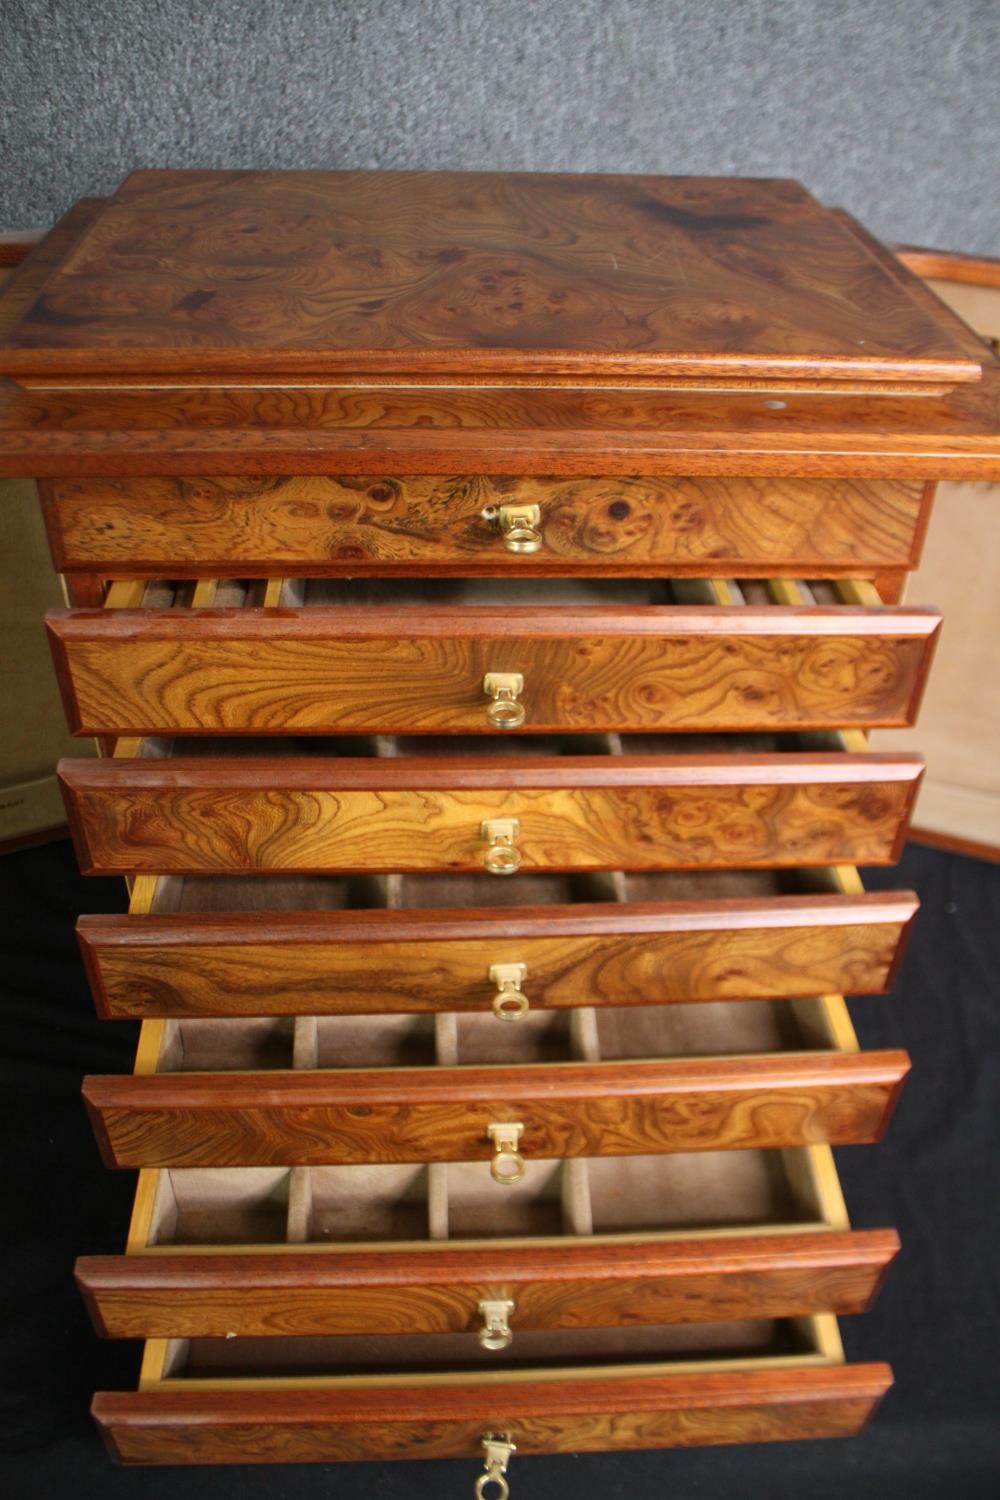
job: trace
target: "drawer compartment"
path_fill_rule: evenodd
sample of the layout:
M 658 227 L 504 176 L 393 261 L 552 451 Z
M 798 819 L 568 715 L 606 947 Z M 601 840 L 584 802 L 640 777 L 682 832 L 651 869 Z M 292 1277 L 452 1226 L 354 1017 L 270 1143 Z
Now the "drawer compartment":
M 505 1299 L 512 1348 L 525 1330 L 707 1321 L 861 1311 L 869 1305 L 899 1244 L 892 1230 L 850 1231 L 828 1147 L 793 1151 L 750 1151 L 531 1164 L 521 1181 L 499 1195 L 485 1164 L 160 1170 L 141 1174 L 127 1256 L 82 1257 L 75 1272 L 99 1332 L 109 1337 L 246 1337 L 464 1333 L 472 1352 L 480 1340 L 486 1300 Z
M 280 877 L 248 881 L 221 876 L 159 878 L 149 914 L 81 917 L 77 930 L 97 1009 L 107 1017 L 264 1016 L 350 1012 L 491 1011 L 527 1004 L 530 1010 L 788 996 L 821 993 L 882 993 L 890 987 L 918 902 L 910 891 L 870 894 L 838 884 L 838 871 L 822 870 L 522 876 L 492 883 L 499 900 L 487 908 L 481 881 L 472 876 Z M 512 984 L 494 966 L 522 965 Z
M 59 571 L 85 570 L 111 577 L 172 571 L 183 577 L 289 570 L 319 576 L 459 572 L 544 576 L 552 572 L 644 573 L 702 570 L 797 571 L 912 566 L 933 488 L 913 481 L 728 477 L 370 477 L 306 476 L 56 479 L 41 489 L 55 565 Z M 519 507 L 535 507 L 533 551 L 518 550 Z
M 86 873 L 251 874 L 290 872 L 470 872 L 642 870 L 892 863 L 898 856 L 923 765 L 915 755 L 801 751 L 772 736 L 706 736 L 690 755 L 688 737 L 606 737 L 603 755 L 575 752 L 593 748 L 584 741 L 497 739 L 487 755 L 472 753 L 460 738 L 403 747 L 401 755 L 343 755 L 340 740 L 320 745 L 327 753 L 302 755 L 303 743 L 263 742 L 239 741 L 231 759 L 220 742 L 177 741 L 173 756 L 62 761 L 59 768 L 80 866 Z
M 161 608 L 50 611 L 47 618 L 70 726 L 78 735 L 191 734 L 494 733 L 505 729 L 643 732 L 906 725 L 913 722 L 940 618 L 935 611 L 883 606 L 872 588 L 873 608 L 838 602 L 837 585 L 816 586 L 807 594 L 830 603 L 778 604 L 760 582 L 724 587 L 702 582 L 420 580 L 355 582 L 286 583 L 279 607 Z M 240 592 L 230 583 L 216 597 L 224 599 Z
M 492 1015 L 298 1017 L 289 1061 L 274 1054 L 273 1024 L 232 1020 L 146 1021 L 134 1075 L 85 1079 L 84 1096 L 105 1160 L 116 1166 L 316 1165 L 373 1162 L 486 1161 L 502 1195 L 528 1163 L 555 1158 L 866 1142 L 882 1134 L 910 1063 L 904 1051 L 860 1052 L 840 996 L 791 1001 L 540 1012 L 517 1025 L 500 1026 Z
M 117 1457 L 128 1463 L 316 1462 L 359 1459 L 465 1457 L 480 1467 L 485 1435 L 502 1435 L 516 1446 L 518 1458 L 533 1454 L 700 1445 L 846 1435 L 856 1433 L 892 1382 L 887 1365 L 845 1365 L 834 1318 L 822 1317 L 786 1322 L 763 1319 L 748 1322 L 524 1335 L 524 1364 L 517 1369 L 490 1370 L 456 1363 L 446 1335 L 434 1336 L 437 1370 L 414 1374 L 404 1351 L 402 1364 L 372 1366 L 384 1342 L 368 1339 L 356 1352 L 365 1362 L 344 1373 L 343 1340 L 293 1338 L 150 1341 L 138 1393 L 98 1393 L 91 1411 Z

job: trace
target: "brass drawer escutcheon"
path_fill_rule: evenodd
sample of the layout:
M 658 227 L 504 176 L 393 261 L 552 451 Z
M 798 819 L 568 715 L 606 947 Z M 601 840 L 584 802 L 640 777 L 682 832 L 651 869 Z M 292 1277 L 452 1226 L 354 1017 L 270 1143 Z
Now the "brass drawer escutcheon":
M 514 1022 L 523 1018 L 529 1012 L 529 1002 L 521 988 L 527 976 L 527 965 L 523 963 L 512 963 L 508 964 L 492 964 L 489 969 L 489 979 L 498 987 L 492 1003 L 493 1012 L 498 1019 L 505 1022 Z
M 514 1310 L 514 1301 L 509 1299 L 480 1300 L 477 1310 L 482 1320 L 482 1326 L 478 1333 L 478 1341 L 482 1348 L 497 1351 L 505 1349 L 512 1343 L 513 1335 L 509 1325 L 509 1319 Z
M 481 1442 L 484 1450 L 484 1473 L 477 1478 L 475 1486 L 475 1500 L 506 1500 L 509 1495 L 509 1486 L 505 1477 L 507 1466 L 511 1457 L 517 1450 L 509 1435 L 488 1433 L 483 1435 Z
M 487 1134 L 494 1147 L 494 1155 L 490 1165 L 491 1175 L 496 1182 L 502 1185 L 511 1185 L 519 1181 L 525 1170 L 524 1159 L 517 1149 L 524 1129 L 522 1122 L 505 1122 L 491 1123 L 487 1128 Z
M 516 873 L 521 863 L 521 856 L 514 843 L 520 831 L 519 819 L 487 819 L 481 823 L 481 837 L 488 841 L 488 847 L 484 855 L 484 865 L 489 872 L 498 875 L 508 875 Z
M 521 673 L 491 673 L 484 674 L 483 691 L 491 700 L 486 710 L 486 717 L 491 727 L 502 730 L 511 730 L 521 727 L 525 719 L 525 707 L 517 701 L 524 688 L 524 679 Z
M 535 553 L 541 549 L 543 541 L 541 530 L 541 512 L 538 504 L 521 505 L 500 505 L 495 512 L 495 521 L 501 533 L 506 550 L 516 553 Z

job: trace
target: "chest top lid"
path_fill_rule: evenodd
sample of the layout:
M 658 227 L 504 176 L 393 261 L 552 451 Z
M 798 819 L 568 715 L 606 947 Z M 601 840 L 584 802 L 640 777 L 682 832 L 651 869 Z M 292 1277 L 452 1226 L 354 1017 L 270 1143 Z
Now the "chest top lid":
M 143 171 L 128 177 L 50 274 L 0 346 L 0 372 L 31 381 L 179 378 L 208 383 L 300 379 L 446 382 L 552 380 L 595 385 L 624 379 L 736 386 L 796 382 L 919 390 L 979 379 L 980 363 L 896 268 L 798 184 L 789 180 L 459 172 Z

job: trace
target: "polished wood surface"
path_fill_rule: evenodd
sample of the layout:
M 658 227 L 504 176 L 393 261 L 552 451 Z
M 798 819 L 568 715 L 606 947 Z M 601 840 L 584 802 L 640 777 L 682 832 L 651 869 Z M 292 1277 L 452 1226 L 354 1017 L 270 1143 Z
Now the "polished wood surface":
M 0 474 L 105 478 L 118 475 L 405 475 L 714 475 L 987 480 L 1000 478 L 1000 365 L 984 347 L 983 381 L 941 398 L 862 397 L 786 393 L 779 409 L 761 393 L 490 389 L 308 388 L 197 390 L 27 391 L 0 380 Z
M 480 1299 L 502 1296 L 514 1300 L 513 1330 L 564 1327 L 592 1327 L 806 1315 L 815 1312 L 858 1313 L 870 1305 L 899 1246 L 893 1231 L 875 1230 L 833 1233 L 763 1234 L 725 1238 L 561 1240 L 535 1246 L 401 1248 L 355 1253 L 304 1247 L 292 1253 L 171 1253 L 79 1258 L 75 1274 L 99 1333 L 114 1338 L 255 1336 L 478 1331 Z
M 551 389 L 429 390 L 342 388 L 183 390 L 25 390 L 0 380 L 0 474 L 78 477 L 128 475 L 423 475 L 726 475 L 1000 479 L 1000 366 L 984 348 L 983 380 L 946 396 L 912 400 L 801 392 L 782 395 L 780 408 L 759 392 L 604 390 L 598 393 Z M 0 301 L 0 332 L 18 318 L 89 221 L 101 200 L 84 200 L 49 233 L 20 269 L 13 288 Z
M 628 573 L 683 575 L 710 569 L 714 574 L 831 572 L 910 566 L 915 561 L 933 489 L 918 482 L 732 477 L 635 478 L 452 476 L 373 477 L 286 475 L 270 478 L 205 475 L 193 478 L 73 479 L 43 482 L 41 489 L 55 565 L 60 571 L 100 569 L 110 576 L 168 573 L 171 577 L 300 571 L 315 576 L 453 572 L 521 576 Z M 509 504 L 540 506 L 543 544 L 536 553 L 510 553 L 490 512 Z
M 365 870 L 482 870 L 488 843 L 481 830 L 484 819 L 517 818 L 522 869 L 645 869 L 892 862 L 898 855 L 922 768 L 917 756 L 791 754 L 736 757 L 731 755 L 424 759 L 222 759 L 62 761 L 58 767 L 80 866 L 86 873 L 169 873 Z
M 16 273 L 4 281 L 0 298 L 0 342 L 5 341 L 11 330 L 33 303 L 45 281 L 93 219 L 99 207 L 105 200 L 95 198 L 79 200 L 52 229 L 41 235 L 33 245 L 25 247 L 18 237 L 14 237 L 9 257 L 0 261 L 3 266 L 17 266 Z
M 527 1159 L 853 1143 L 877 1139 L 886 1125 L 910 1061 L 902 1051 L 781 1054 L 735 1058 L 399 1069 L 91 1076 L 84 1081 L 83 1096 L 108 1166 L 217 1166 L 369 1162 L 491 1160 L 493 1149 L 486 1129 L 492 1121 L 521 1120 L 526 1127 L 519 1148 Z
M 126 1463 L 287 1462 L 361 1459 L 467 1457 L 481 1464 L 484 1431 L 510 1430 L 520 1454 L 670 1447 L 845 1435 L 858 1431 L 891 1384 L 891 1371 L 883 1364 L 657 1375 L 639 1372 L 617 1376 L 583 1371 L 550 1379 L 511 1377 L 502 1381 L 470 1378 L 461 1384 L 393 1383 L 382 1386 L 284 1389 L 266 1382 L 248 1390 L 162 1389 L 133 1393 L 99 1393 L 91 1410 L 116 1455 Z
M 856 896 L 826 895 L 682 903 L 552 906 L 506 910 L 299 912 L 82 916 L 76 929 L 95 1000 L 101 1015 L 130 1017 L 487 1010 L 496 991 L 487 974 L 492 963 L 526 962 L 531 1007 L 681 1002 L 840 993 L 879 993 L 888 988 L 918 904 L 911 892 Z
M 805 729 L 860 725 L 905 726 L 913 722 L 940 617 L 933 609 L 779 607 L 432 604 L 397 606 L 374 603 L 329 608 L 208 610 L 50 610 L 46 617 L 70 725 L 77 734 L 237 733 L 280 734 L 451 732 L 492 734 L 483 687 L 487 672 L 522 673 L 526 731 L 760 730 L 780 726 Z
M 836 208 L 830 211 L 841 225 L 880 268 L 883 273 L 905 287 L 907 294 L 929 319 L 944 330 L 966 356 L 973 360 L 981 360 L 984 345 L 976 333 L 952 308 L 935 296 L 925 281 L 844 209 Z
M 842 227 L 801 185 L 791 180 L 510 173 L 306 172 L 167 172 L 134 172 L 103 206 L 0 348 L 0 371 L 23 375 L 196 374 L 201 378 L 252 370 L 255 377 L 362 372 L 467 378 L 471 374 L 573 375 L 585 378 L 645 374 L 663 378 L 975 381 L 979 366 Z

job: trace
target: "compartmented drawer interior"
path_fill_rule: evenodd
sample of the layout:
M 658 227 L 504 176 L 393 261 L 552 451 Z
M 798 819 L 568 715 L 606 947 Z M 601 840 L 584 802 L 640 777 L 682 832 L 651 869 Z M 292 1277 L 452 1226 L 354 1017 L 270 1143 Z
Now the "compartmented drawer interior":
M 501 1242 L 563 1237 L 757 1233 L 763 1230 L 806 1233 L 847 1229 L 848 1220 L 829 1147 L 585 1159 L 527 1163 L 521 1180 L 500 1190 L 484 1162 L 362 1165 L 308 1167 L 147 1169 L 141 1173 L 129 1238 L 129 1253 L 312 1244 L 363 1250 L 387 1243 Z
M 758 903 L 762 912 L 793 899 L 811 899 L 859 895 L 864 891 L 854 871 L 849 869 L 843 885 L 837 868 L 807 868 L 793 869 L 742 869 L 640 872 L 604 871 L 517 874 L 488 886 L 468 875 L 395 874 L 348 877 L 318 875 L 264 876 L 251 882 L 228 876 L 155 876 L 148 911 L 161 916 L 244 914 L 275 912 L 420 912 L 504 910 L 513 921 L 521 910 L 557 919 L 565 910 L 611 913 L 626 904 L 631 910 L 644 904 L 669 905 L 680 912 L 695 904 L 705 913 L 726 910 L 725 902 L 743 908 Z
M 505 1370 L 534 1371 L 555 1365 L 564 1373 L 586 1362 L 623 1366 L 632 1375 L 648 1364 L 652 1373 L 663 1373 L 662 1365 L 676 1363 L 675 1374 L 703 1361 L 724 1362 L 736 1370 L 744 1360 L 755 1368 L 775 1368 L 778 1362 L 804 1366 L 832 1361 L 813 1320 L 755 1318 L 716 1323 L 678 1324 L 592 1329 L 523 1330 L 503 1359 Z M 385 1376 L 419 1375 L 422 1371 L 489 1372 L 496 1359 L 465 1335 L 410 1335 L 401 1336 L 262 1338 L 167 1340 L 160 1379 L 164 1387 L 245 1378 L 291 1380 L 370 1374 Z M 154 1350 L 144 1372 L 144 1380 L 159 1350 Z
M 264 1018 L 204 1018 L 145 1022 L 138 1056 L 145 1061 L 155 1048 L 157 1073 L 257 1071 L 289 1069 L 358 1069 L 524 1065 L 671 1057 L 697 1057 L 856 1050 L 857 1044 L 843 1001 L 835 995 L 774 1001 L 748 1000 L 735 1007 L 728 1001 L 615 1009 L 585 1007 L 528 1013 L 515 1024 L 499 1024 L 495 1015 L 453 1013 Z

